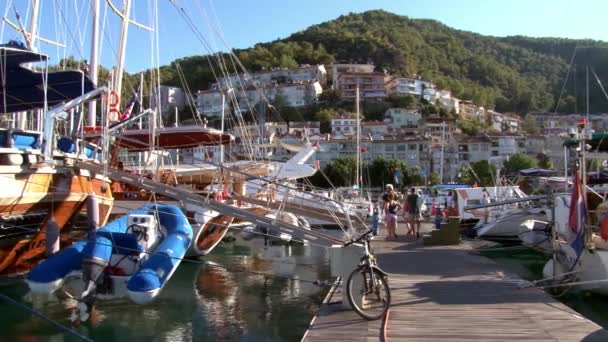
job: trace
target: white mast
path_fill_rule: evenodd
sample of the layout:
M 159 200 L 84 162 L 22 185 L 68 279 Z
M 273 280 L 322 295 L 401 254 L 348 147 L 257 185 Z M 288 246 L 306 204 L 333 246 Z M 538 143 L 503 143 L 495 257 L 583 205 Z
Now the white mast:
M 441 154 L 440 173 L 440 183 L 443 184 L 444 164 L 444 156 L 445 136 L 445 121 L 443 121 L 442 124 L 442 137 Z
M 359 96 L 359 85 L 357 82 L 356 95 L 356 124 L 357 126 L 356 133 L 356 177 L 355 184 L 357 189 L 360 189 L 360 169 L 359 171 L 360 163 L 360 119 Z
M 92 33 L 91 50 L 89 66 L 89 77 L 93 83 L 93 84 L 97 85 L 98 79 L 98 52 L 99 30 L 99 18 L 100 0 L 92 0 Z M 92 101 L 88 103 L 88 109 L 87 126 L 96 126 L 96 101 Z
M 31 8 L 31 15 L 29 23 L 29 42 L 30 42 L 29 46 L 31 50 L 35 52 L 37 50 L 35 45 L 35 41 L 37 36 L 37 26 L 39 10 L 39 0 L 32 0 L 31 3 L 32 7 Z M 16 128 L 24 130 L 26 129 L 27 119 L 27 112 L 21 112 L 17 114 L 17 126 Z M 25 36 L 27 37 L 27 33 Z
M 131 6 L 131 0 L 123 0 L 123 9 L 121 17 L 122 19 L 121 32 L 120 37 L 119 48 L 117 56 L 115 79 L 113 90 L 118 94 L 119 102 L 120 103 L 121 90 L 122 84 L 122 79 L 124 67 L 125 57 L 125 52 L 126 48 L 130 14 Z

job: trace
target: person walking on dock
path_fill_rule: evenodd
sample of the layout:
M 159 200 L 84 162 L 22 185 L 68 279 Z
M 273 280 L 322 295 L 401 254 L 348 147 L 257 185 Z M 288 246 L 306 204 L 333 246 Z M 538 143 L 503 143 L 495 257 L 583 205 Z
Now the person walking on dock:
M 380 215 L 386 215 L 386 213 L 384 209 L 388 200 L 388 194 L 394 194 L 394 189 L 392 184 L 386 184 L 385 187 L 385 191 L 381 197 L 382 201 L 382 205 L 378 207 L 382 208 L 381 209 Z
M 401 206 L 395 199 L 395 194 L 391 192 L 387 194 L 386 199 L 387 199 L 384 204 L 385 219 L 388 235 L 386 239 L 388 241 L 396 240 L 397 238 L 396 232 L 397 220 L 397 213 Z
M 416 238 L 420 238 L 421 212 L 422 199 L 416 192 L 415 188 L 410 188 L 410 194 L 407 196 L 405 206 L 406 204 L 406 209 L 407 217 L 406 221 L 409 226 L 408 235 L 411 230 L 413 236 Z
M 486 188 L 484 186 L 482 194 L 482 199 L 481 203 L 484 204 L 488 205 L 491 203 L 491 199 L 489 194 Z M 489 220 L 490 210 L 489 206 L 485 208 L 483 208 L 484 222 L 485 223 L 487 224 Z

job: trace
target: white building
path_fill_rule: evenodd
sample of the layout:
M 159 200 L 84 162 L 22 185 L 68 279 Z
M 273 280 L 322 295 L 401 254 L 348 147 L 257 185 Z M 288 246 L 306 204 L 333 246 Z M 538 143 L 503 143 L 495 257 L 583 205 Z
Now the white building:
M 388 108 L 384 115 L 384 122 L 389 126 L 396 129 L 399 128 L 418 128 L 421 122 L 421 118 L 422 118 L 420 113 L 411 111 L 403 108 Z
M 369 139 L 369 134 L 375 139 L 383 139 L 384 135 L 387 134 L 387 124 L 382 121 L 363 121 L 361 124 L 361 135 L 362 135 L 361 139 Z
M 196 95 L 196 103 L 197 109 L 199 113 L 208 116 L 214 116 L 218 117 L 221 116 L 223 106 L 222 105 L 222 92 L 219 90 L 209 90 L 205 91 L 199 91 Z
M 291 122 L 288 129 L 288 134 L 303 136 L 306 134 L 310 137 L 314 135 L 320 135 L 320 121 L 299 121 L 297 122 Z
M 286 107 L 299 107 L 311 105 L 315 103 L 322 92 L 322 88 L 319 81 L 304 83 L 305 82 L 278 85 L 271 88 L 267 88 L 265 94 L 269 99 L 271 101 L 275 101 L 277 96 L 279 94 L 284 98 Z
M 305 83 L 304 82 L 284 84 L 262 88 L 251 88 L 243 90 L 236 90 L 228 94 L 224 90 L 225 98 L 225 111 L 228 112 L 233 109 L 235 101 L 238 105 L 238 110 L 242 112 L 248 112 L 262 100 L 263 96 L 270 102 L 274 102 L 279 94 L 283 100 L 283 105 L 290 107 L 299 107 L 311 105 L 315 103 L 322 92 L 322 88 L 319 81 Z M 223 90 L 217 89 L 197 92 L 197 106 L 199 113 L 209 116 L 220 116 L 223 107 L 222 102 L 222 94 Z
M 185 92 L 181 88 L 169 86 L 160 85 L 157 92 L 153 92 L 151 99 L 152 103 L 155 103 L 158 96 L 160 97 L 160 109 L 161 113 L 165 114 L 174 111 L 176 107 L 179 110 L 183 109 L 187 102 L 187 97 Z
M 357 125 L 357 119 L 353 117 L 342 116 L 342 117 L 331 119 L 331 132 L 332 136 L 352 136 L 356 135 Z
M 263 88 L 281 84 L 319 82 L 320 85 L 325 85 L 327 78 L 327 72 L 323 65 L 304 65 L 300 67 L 290 69 L 284 68 L 280 68 L 248 74 L 231 75 L 219 78 L 217 83 L 212 85 L 212 89 L 229 88 L 233 88 L 242 89 L 259 87 Z
M 432 89 L 435 87 L 431 82 L 418 79 L 402 77 L 393 77 L 387 84 L 389 94 L 402 95 L 411 95 L 418 96 L 422 96 L 425 89 Z

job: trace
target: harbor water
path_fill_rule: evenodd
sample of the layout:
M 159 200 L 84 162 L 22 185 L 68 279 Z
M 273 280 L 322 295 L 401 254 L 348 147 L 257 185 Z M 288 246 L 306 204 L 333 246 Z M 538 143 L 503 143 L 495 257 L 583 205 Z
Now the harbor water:
M 54 296 L 47 298 L 31 297 L 24 282 L 0 283 L 0 292 L 32 307 L 53 319 L 97 341 L 299 341 L 316 313 L 329 288 L 310 283 L 315 280 L 331 280 L 327 248 L 315 246 L 289 245 L 272 245 L 266 247 L 260 238 L 245 242 L 238 238 L 231 242 L 223 242 L 207 257 L 182 263 L 160 295 L 153 303 L 146 305 L 136 305 L 126 300 L 99 302 L 94 307 L 90 321 L 80 324 L 70 322 L 71 309 L 75 304 L 74 300 Z M 0 320 L 1 340 L 12 341 L 71 341 L 77 339 L 12 304 L 0 300 Z

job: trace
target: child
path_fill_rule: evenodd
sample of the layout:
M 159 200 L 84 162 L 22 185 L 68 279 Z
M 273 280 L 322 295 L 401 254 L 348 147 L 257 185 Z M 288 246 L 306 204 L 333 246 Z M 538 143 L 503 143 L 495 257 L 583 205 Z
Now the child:
M 378 209 L 377 207 L 374 207 L 373 216 L 372 214 L 371 220 L 372 222 L 373 236 L 377 236 L 379 228 L 380 220 Z
M 435 219 L 434 223 L 435 225 L 435 229 L 440 229 L 440 226 L 443 219 L 442 212 L 442 211 L 439 205 L 435 209 Z

